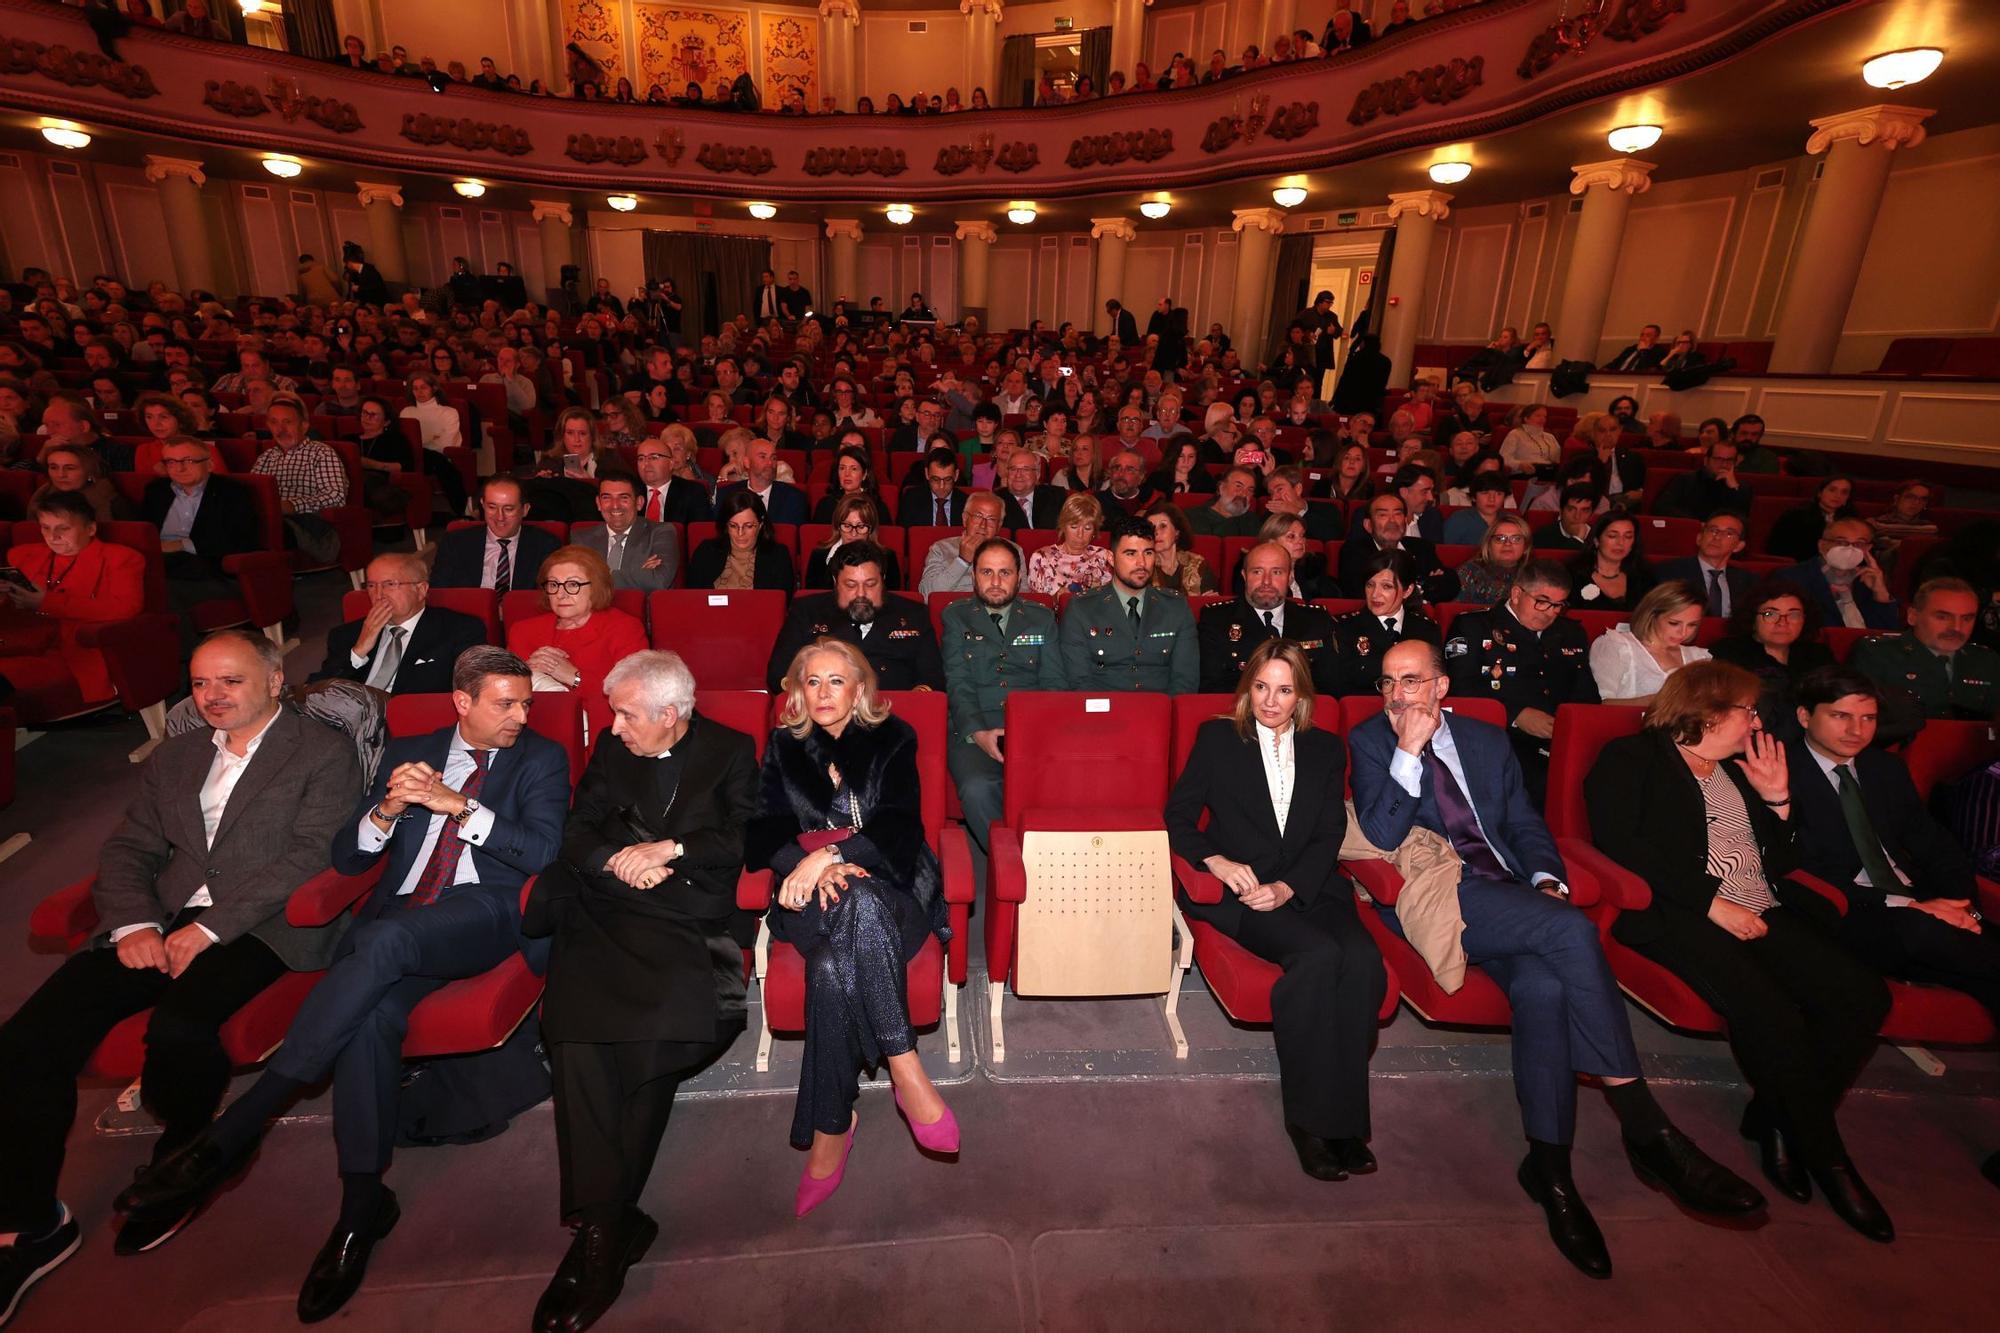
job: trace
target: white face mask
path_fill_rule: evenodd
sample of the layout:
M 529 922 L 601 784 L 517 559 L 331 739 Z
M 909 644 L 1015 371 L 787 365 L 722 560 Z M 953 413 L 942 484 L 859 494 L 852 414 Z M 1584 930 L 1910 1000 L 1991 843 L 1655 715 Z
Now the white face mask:
M 1837 546 L 1828 551 L 1824 558 L 1827 564 L 1833 569 L 1845 572 L 1857 569 L 1864 563 L 1865 553 L 1859 549 L 1847 546 Z

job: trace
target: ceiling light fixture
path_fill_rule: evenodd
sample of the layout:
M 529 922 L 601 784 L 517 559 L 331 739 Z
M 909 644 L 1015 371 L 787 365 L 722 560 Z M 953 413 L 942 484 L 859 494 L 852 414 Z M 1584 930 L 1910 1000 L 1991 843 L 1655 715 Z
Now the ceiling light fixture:
M 292 179 L 300 175 L 304 165 L 296 158 L 283 155 L 267 155 L 261 159 L 262 166 L 269 173 L 282 179 Z
M 1472 172 L 1471 163 L 1460 161 L 1448 161 L 1432 164 L 1428 170 L 1429 177 L 1435 183 L 1441 185 L 1454 185 L 1466 180 Z
M 1309 195 L 1305 188 L 1297 186 L 1285 186 L 1273 190 L 1272 199 L 1279 206 L 1285 208 L 1293 208 L 1303 203 Z
M 486 192 L 487 188 L 484 183 L 476 180 L 467 179 L 453 182 L 453 189 L 460 196 L 467 199 L 480 199 Z
M 1032 202 L 1018 201 L 1011 204 L 1006 214 L 1009 221 L 1017 225 L 1027 225 L 1033 222 L 1037 215 L 1037 211 Z
M 1628 154 L 1646 151 L 1655 145 L 1662 137 L 1663 131 L 1661 126 L 1646 124 L 1619 127 L 1609 133 L 1606 140 L 1613 151 L 1623 154 Z
M 1944 54 L 1940 49 L 1924 47 L 1903 49 L 1876 55 L 1865 62 L 1862 68 L 1864 80 L 1871 86 L 1893 90 L 1920 82 L 1934 72 L 1941 63 Z
M 755 219 L 762 221 L 768 221 L 775 217 L 777 210 L 774 204 L 766 202 L 754 202 L 748 204 L 747 208 L 750 215 Z
M 79 150 L 88 146 L 92 141 L 92 136 L 75 123 L 64 121 L 54 121 L 43 124 L 40 131 L 43 138 L 51 145 L 70 150 Z
M 239 7 L 242 13 L 247 16 L 259 12 L 263 7 L 264 0 L 238 0 Z
M 885 209 L 885 216 L 890 223 L 900 226 L 909 224 L 914 219 L 914 210 L 906 204 L 892 204 Z
M 622 212 L 633 212 L 637 207 L 639 202 L 636 196 L 628 194 L 607 195 L 606 203 L 615 210 Z
M 1141 214 L 1150 220 L 1158 220 L 1166 217 L 1170 213 L 1172 205 L 1168 200 L 1144 200 L 1139 206 Z

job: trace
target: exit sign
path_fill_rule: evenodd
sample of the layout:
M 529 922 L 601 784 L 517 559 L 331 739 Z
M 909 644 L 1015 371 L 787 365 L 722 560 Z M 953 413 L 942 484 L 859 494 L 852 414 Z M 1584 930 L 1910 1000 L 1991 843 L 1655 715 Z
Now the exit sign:
M 1358 221 L 1358 211 L 1348 211 L 1337 214 L 1335 221 L 1337 226 L 1348 227 L 1356 225 Z

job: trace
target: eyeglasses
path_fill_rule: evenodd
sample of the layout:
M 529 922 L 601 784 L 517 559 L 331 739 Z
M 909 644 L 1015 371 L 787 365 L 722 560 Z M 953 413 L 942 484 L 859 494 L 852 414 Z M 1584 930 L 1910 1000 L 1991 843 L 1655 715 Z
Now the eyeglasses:
M 1700 529 L 1705 536 L 1725 536 L 1733 539 L 1740 538 L 1743 534 L 1742 528 L 1732 528 L 1725 525 L 1709 524 Z
M 853 534 L 865 535 L 871 531 L 870 525 L 862 521 L 844 521 L 839 526 L 841 532 Z
M 669 455 L 658 452 L 649 452 L 636 454 L 636 461 L 642 462 L 649 461 L 668 461 Z
M 180 466 L 194 466 L 207 464 L 210 460 L 206 457 L 182 457 L 178 458 L 162 458 L 164 465 L 171 467 Z
M 1525 542 L 1525 538 L 1518 534 L 1501 534 L 1492 538 L 1493 542 L 1496 546 L 1503 545 L 1520 545 Z
M 1537 595 L 1531 595 L 1530 599 L 1532 607 L 1539 613 L 1545 613 L 1554 612 L 1558 614 L 1567 609 L 1569 603 L 1567 599 L 1559 600 L 1553 600 Z
M 367 581 L 362 584 L 362 590 L 369 592 L 382 591 L 386 592 L 401 588 L 423 586 L 425 580 L 383 580 L 379 581 Z
M 1870 548 L 1872 542 L 1868 539 L 1851 540 L 1827 538 L 1825 543 L 1831 547 L 1852 549 L 1866 551 Z
M 1375 683 L 1378 692 L 1385 695 L 1401 692 L 1414 691 L 1427 684 L 1444 678 L 1438 675 L 1424 676 L 1413 676 L 1408 675 L 1399 677 L 1381 676 Z
M 569 579 L 560 581 L 550 580 L 543 582 L 541 586 L 545 593 L 552 596 L 559 592 L 574 596 L 592 585 L 586 580 Z
M 1767 607 L 1756 611 L 1757 618 L 1766 622 L 1789 623 L 1803 622 L 1805 615 L 1803 609 L 1789 610 L 1780 610 L 1776 608 Z

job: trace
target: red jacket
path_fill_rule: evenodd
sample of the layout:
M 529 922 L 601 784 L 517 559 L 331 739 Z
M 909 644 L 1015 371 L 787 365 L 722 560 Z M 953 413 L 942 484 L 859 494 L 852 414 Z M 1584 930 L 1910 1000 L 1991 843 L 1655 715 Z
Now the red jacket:
M 83 624 L 110 622 L 132 618 L 144 610 L 145 558 L 139 551 L 102 540 L 92 540 L 73 560 L 56 556 L 44 542 L 17 546 L 8 550 L 8 562 L 21 570 L 39 587 L 47 589 L 40 614 L 59 622 L 58 650 L 87 704 L 109 700 L 116 692 L 101 652 L 78 644 L 79 630 Z M 57 575 L 61 585 L 49 586 Z

